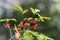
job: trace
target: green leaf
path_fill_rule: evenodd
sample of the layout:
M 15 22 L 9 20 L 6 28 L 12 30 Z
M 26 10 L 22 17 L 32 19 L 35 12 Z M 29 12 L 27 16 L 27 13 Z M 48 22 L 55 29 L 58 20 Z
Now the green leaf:
M 17 10 L 22 12 L 23 10 L 23 9 L 20 5 L 16 4 L 12 4 L 13 8 L 14 6 L 16 10 L 17 8 Z
M 31 32 L 34 36 L 38 36 L 38 32 Z
M 50 17 L 43 17 L 43 19 L 51 20 L 50 19 L 52 18 Z
M 31 33 L 30 34 L 30 30 L 29 32 L 28 30 L 24 32 L 23 36 L 23 40 L 33 40 L 33 37 Z
M 8 20 L 16 21 L 16 22 L 18 21 L 14 18 Z
M 43 20 L 42 16 L 40 16 L 40 20 L 43 22 L 44 22 L 44 18 Z
M 7 21 L 4 19 L 0 19 L 0 23 L 1 22 Z
M 30 31 L 30 30 L 27 30 L 23 33 L 23 37 L 19 39 L 22 39 L 22 40 L 33 40 L 33 36 L 35 36 L 37 38 L 37 40 L 55 40 L 41 33 L 39 34 L 38 32 Z M 34 35 L 32 36 L 32 35 Z
M 36 14 L 35 8 L 34 10 L 32 7 L 30 8 L 32 13 L 35 14 Z
M 49 20 L 52 18 L 50 17 L 44 17 L 39 14 L 40 13 L 36 13 L 37 16 L 38 14 L 39 19 L 38 17 L 38 22 L 39 20 L 43 22 L 44 22 L 44 19 Z
M 0 19 L 0 22 L 8 21 L 7 22 L 11 20 L 14 21 L 18 21 L 16 19 L 12 18 L 10 19 Z
M 39 18 L 37 19 L 39 20 L 43 22 L 44 22 L 44 20 L 42 16 L 38 13 L 35 14 L 38 15 Z
M 42 34 L 38 35 L 37 39 L 40 40 L 55 40 L 51 38 L 46 36 L 47 35 L 45 35 L 41 33 Z
M 26 20 L 30 20 L 34 18 L 30 17 Z
M 29 10 L 25 10 L 21 13 L 24 14 Z
M 39 9 L 35 9 L 36 12 L 40 12 L 40 10 Z

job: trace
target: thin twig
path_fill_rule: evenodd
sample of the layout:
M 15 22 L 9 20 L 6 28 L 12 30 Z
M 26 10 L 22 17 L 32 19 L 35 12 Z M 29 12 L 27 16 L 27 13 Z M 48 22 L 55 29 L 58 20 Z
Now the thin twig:
M 10 40 L 16 36 L 14 35 L 10 38 L 8 39 Z
M 10 37 L 12 37 L 12 32 L 10 27 L 9 29 L 10 33 Z

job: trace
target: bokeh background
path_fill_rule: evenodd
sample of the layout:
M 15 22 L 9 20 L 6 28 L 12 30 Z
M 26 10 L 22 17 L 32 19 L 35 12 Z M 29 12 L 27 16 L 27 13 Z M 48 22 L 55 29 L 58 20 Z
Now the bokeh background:
M 45 20 L 45 22 L 38 22 L 39 23 L 39 27 L 41 28 L 38 30 L 38 32 L 41 32 L 49 37 L 53 38 L 54 40 L 60 40 L 60 0 L 0 0 L 0 19 L 3 19 L 3 18 L 14 18 L 15 17 L 18 20 L 18 23 L 20 19 L 22 18 L 22 15 L 18 13 L 17 11 L 13 9 L 13 7 L 11 6 L 11 4 L 18 4 L 21 5 L 22 7 L 26 9 L 29 9 L 29 7 L 32 7 L 37 9 L 40 9 L 40 13 L 42 16 L 50 16 L 51 17 L 51 20 L 50 21 Z M 0 23 L 0 40 L 8 40 L 9 39 L 9 30 L 5 28 L 2 26 L 2 23 Z M 32 14 L 29 12 L 25 15 L 25 18 L 27 14 L 28 16 L 32 16 Z M 29 14 L 29 15 L 28 14 Z M 31 15 L 30 15 L 31 14 Z M 21 18 L 20 18 L 21 17 Z

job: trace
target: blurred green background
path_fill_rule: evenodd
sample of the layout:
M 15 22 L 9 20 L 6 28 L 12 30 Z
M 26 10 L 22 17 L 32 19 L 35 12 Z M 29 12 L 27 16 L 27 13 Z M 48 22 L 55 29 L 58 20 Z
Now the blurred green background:
M 29 9 L 29 7 L 32 7 L 36 9 L 40 9 L 40 13 L 42 16 L 46 16 L 51 17 L 51 20 L 49 21 L 45 20 L 45 22 L 38 22 L 39 24 L 40 30 L 39 28 L 38 32 L 41 32 L 49 37 L 53 38 L 55 40 L 60 40 L 60 0 L 0 0 L 0 19 L 7 18 L 14 18 L 15 17 L 18 21 L 17 25 L 22 18 L 22 14 L 18 14 L 20 13 L 13 9 L 14 8 L 10 5 L 13 4 L 17 4 L 21 5 L 24 9 Z M 5 28 L 1 25 L 3 25 L 3 23 L 0 23 L 0 40 L 8 40 L 9 38 L 9 30 Z M 27 17 L 27 15 L 30 16 L 32 16 L 31 12 L 27 12 L 27 14 L 25 14 L 25 17 Z

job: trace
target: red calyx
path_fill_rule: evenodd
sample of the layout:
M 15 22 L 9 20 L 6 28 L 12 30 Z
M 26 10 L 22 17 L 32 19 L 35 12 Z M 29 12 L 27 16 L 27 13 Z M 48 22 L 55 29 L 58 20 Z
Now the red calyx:
M 27 20 L 25 19 L 23 19 L 22 22 L 22 24 L 19 24 L 18 27 L 21 28 L 25 28 L 25 25 Z
M 25 28 L 25 25 L 21 24 L 19 24 L 18 27 L 21 28 Z
M 27 20 L 25 19 L 23 19 L 22 22 L 23 26 L 25 24 Z
M 38 25 L 36 22 L 36 20 L 29 20 L 31 28 L 37 29 Z
M 29 20 L 29 22 L 35 24 L 36 22 L 36 20 Z
M 39 24 L 34 24 L 34 25 L 30 27 L 36 29 L 37 29 L 38 25 Z
M 10 28 L 10 23 L 7 23 L 5 24 L 4 25 L 5 28 Z

